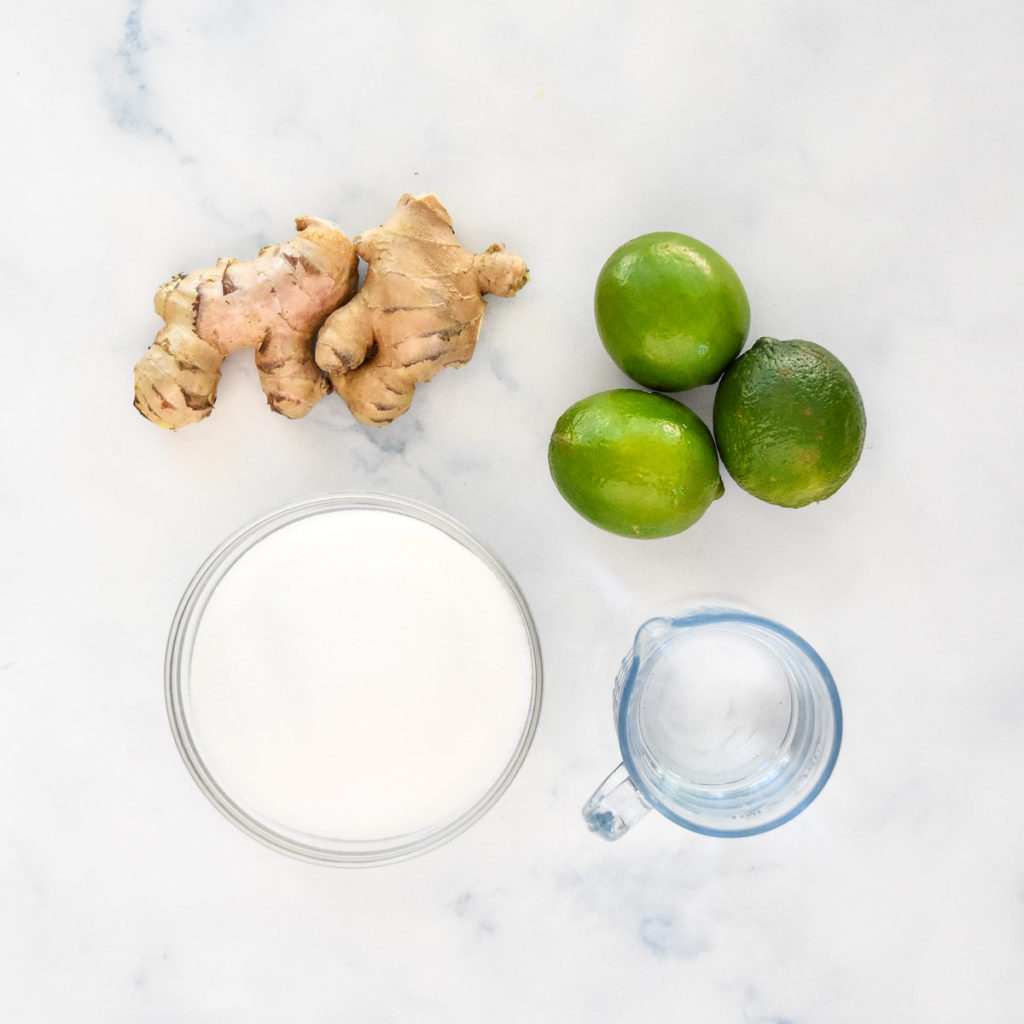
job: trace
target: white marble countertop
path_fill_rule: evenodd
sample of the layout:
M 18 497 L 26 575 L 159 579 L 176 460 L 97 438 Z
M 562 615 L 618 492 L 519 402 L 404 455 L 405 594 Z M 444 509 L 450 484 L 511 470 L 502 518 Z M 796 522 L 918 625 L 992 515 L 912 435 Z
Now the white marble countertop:
M 4 442 L 0 749 L 5 803 L 0 833 L 0 1014 L 15 1022 L 600 1022 L 673 1019 L 715 1024 L 1020 1021 L 1024 1012 L 1024 830 L 1015 793 L 1024 763 L 1020 646 L 1024 335 L 1020 306 L 1024 14 L 1019 4 L 765 3 L 293 3 L 108 0 L 10 7 L 2 15 Z M 253 843 L 206 802 L 181 764 L 165 716 L 161 671 L 169 622 L 191 573 L 223 536 L 266 510 L 317 492 L 386 490 L 442 508 L 491 544 L 515 574 L 533 609 L 544 651 L 546 696 L 533 748 L 512 787 L 484 819 L 451 844 L 404 864 L 360 871 L 309 866 Z M 546 443 L 556 417 L 578 397 L 628 383 L 601 348 L 590 312 L 595 275 L 610 250 L 637 233 L 678 229 L 711 243 L 735 265 L 752 299 L 752 336 L 810 337 L 838 353 L 862 386 L 869 423 L 863 462 L 833 500 L 795 512 L 764 505 L 726 481 L 727 493 L 693 529 L 668 540 L 635 542 L 597 531 L 563 503 L 547 475 Z M 411 412 L 386 430 L 364 428 L 333 398 L 294 423 L 267 411 L 249 358 L 230 359 L 213 416 L 176 434 L 155 428 L 132 409 L 131 368 L 156 333 L 151 294 L 169 275 L 289 238 L 296 214 L 325 216 L 353 233 L 383 221 L 402 192 L 436 192 L 474 251 L 500 240 L 528 261 L 532 280 L 517 298 L 492 300 L 475 360 L 421 388 Z M 777 831 L 737 841 L 700 837 L 653 815 L 615 845 L 587 833 L 579 806 L 618 759 L 610 709 L 612 678 L 638 624 L 654 609 L 707 592 L 736 596 L 799 630 L 829 661 L 843 697 L 847 731 L 835 775 L 809 811 Z M 679 396 L 709 418 L 711 388 Z

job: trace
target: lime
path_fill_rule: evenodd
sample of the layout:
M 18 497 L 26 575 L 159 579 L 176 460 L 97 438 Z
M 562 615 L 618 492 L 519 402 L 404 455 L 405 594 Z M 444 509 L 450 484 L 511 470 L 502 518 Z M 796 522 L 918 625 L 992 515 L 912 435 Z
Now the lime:
M 694 412 L 673 398 L 632 389 L 616 389 L 592 395 L 572 405 L 558 420 L 549 443 L 549 465 L 552 477 L 563 498 L 582 516 L 603 529 L 629 537 L 654 538 L 676 534 L 691 526 L 724 491 L 712 433 Z
M 741 487 L 762 500 L 785 507 L 800 507 L 830 497 L 846 482 L 859 461 L 865 434 L 865 414 L 859 390 L 848 370 L 830 351 L 809 341 L 761 338 L 726 370 L 716 392 L 713 415 L 714 433 L 725 468 Z
M 636 237 L 613 252 L 598 275 L 594 302 L 597 327 L 603 344 L 617 365 L 638 384 L 656 391 L 679 391 L 713 383 L 741 350 L 749 329 L 750 311 L 746 293 L 735 271 L 723 257 L 699 240 L 674 232 L 657 232 Z

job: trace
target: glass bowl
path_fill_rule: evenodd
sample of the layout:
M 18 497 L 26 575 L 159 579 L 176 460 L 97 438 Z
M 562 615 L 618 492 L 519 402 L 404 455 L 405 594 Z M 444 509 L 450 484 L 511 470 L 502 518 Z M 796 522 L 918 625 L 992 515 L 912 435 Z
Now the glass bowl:
M 283 853 L 316 863 L 341 866 L 379 865 L 408 859 L 444 844 L 477 822 L 505 792 L 524 761 L 536 729 L 542 697 L 542 669 L 538 636 L 527 604 L 514 578 L 494 554 L 455 520 L 435 509 L 401 497 L 368 493 L 321 495 L 286 506 L 263 516 L 230 536 L 211 553 L 188 585 L 172 622 L 165 658 L 165 695 L 171 730 L 180 753 L 195 782 L 220 812 L 251 837 Z M 514 697 L 515 717 L 505 716 L 502 734 L 509 742 L 491 755 L 493 761 L 509 756 L 500 767 L 492 762 L 482 778 L 474 778 L 470 748 L 483 746 L 480 735 L 473 735 L 474 716 L 495 703 L 487 687 L 494 685 L 494 672 L 481 681 L 479 703 L 459 709 L 468 727 L 458 733 L 452 753 L 452 735 L 447 737 L 444 756 L 455 759 L 447 777 L 463 779 L 457 784 L 463 788 L 433 821 L 421 805 L 407 820 L 417 819 L 413 824 L 383 827 L 369 835 L 366 825 L 350 830 L 340 822 L 327 828 L 322 821 L 305 820 L 280 799 L 275 788 L 292 767 L 287 763 L 267 762 L 263 778 L 275 793 L 274 800 L 249 778 L 240 784 L 241 773 L 225 768 L 232 765 L 228 744 L 251 744 L 244 758 L 263 758 L 262 748 L 256 753 L 257 733 L 246 735 L 247 715 L 256 699 L 248 694 L 269 692 L 277 682 L 255 683 L 246 675 L 244 652 L 233 660 L 233 636 L 215 632 L 229 622 L 220 606 L 226 601 L 239 601 L 239 634 L 252 627 L 251 600 L 261 612 L 260 601 L 267 601 L 267 631 L 282 608 L 269 608 L 272 597 L 247 586 L 245 573 L 266 561 L 268 551 L 290 539 L 284 532 L 299 525 L 326 531 L 325 536 L 333 536 L 334 527 L 371 526 L 401 533 L 414 531 L 413 539 L 428 540 L 422 531 L 430 530 L 441 563 L 448 560 L 446 544 L 451 548 L 452 565 L 483 566 L 497 584 L 493 592 L 502 605 L 506 635 L 516 642 L 514 663 L 527 677 L 516 683 L 511 677 L 507 686 L 525 688 Z M 353 667 L 346 680 L 345 665 L 330 664 L 331 679 L 321 682 L 311 671 L 296 681 L 295 705 L 287 713 L 301 715 L 300 701 L 307 692 L 317 701 L 340 702 L 333 687 L 376 701 L 371 678 L 364 686 Z M 337 786 L 337 796 L 353 797 L 395 767 L 394 762 L 374 766 L 372 756 L 336 773 L 319 776 L 328 785 Z M 382 550 L 379 554 L 399 578 L 396 585 L 408 588 L 420 585 L 429 594 L 452 574 L 434 572 L 428 580 L 426 568 L 417 568 L 416 559 Z M 197 657 L 197 638 L 202 652 L 210 647 L 210 633 L 227 654 L 213 664 L 226 666 L 216 671 Z M 482 607 L 460 609 L 462 628 L 486 629 Z M 356 603 L 353 589 L 362 585 L 360 580 L 339 570 L 336 585 L 345 600 Z M 462 632 L 448 637 L 436 646 L 448 648 L 447 657 L 458 658 Z M 486 668 L 490 645 L 477 639 L 476 653 L 469 656 Z M 360 556 L 375 566 L 378 554 L 369 540 Z M 287 609 L 286 620 L 301 623 L 308 610 Z M 213 621 L 220 625 L 203 630 L 211 600 L 215 600 Z M 266 700 L 291 700 L 289 684 Z M 305 751 L 302 736 L 290 736 L 301 759 Z M 211 707 L 212 692 L 220 702 L 217 714 L 202 709 Z M 301 805 L 308 789 L 291 793 Z M 322 720 L 302 722 L 302 727 L 318 728 Z M 375 807 L 372 795 L 366 798 L 371 817 Z M 458 758 L 463 756 L 460 744 L 466 747 L 464 772 Z M 390 611 L 383 607 L 372 614 L 390 617 Z M 416 783 L 420 772 L 401 776 Z M 332 556 L 329 544 L 324 552 L 325 566 Z M 249 775 L 265 769 L 257 760 Z M 467 668 L 467 687 L 477 686 Z M 433 706 L 427 703 L 425 719 L 430 720 Z M 477 701 L 476 690 L 468 691 L 470 701 Z M 401 786 L 395 783 L 395 795 L 401 800 Z M 303 564 L 295 572 L 315 571 Z M 518 630 L 522 632 L 522 648 L 518 647 Z M 335 750 L 353 749 L 339 743 Z M 401 517 L 383 521 L 380 515 Z M 333 517 L 311 523 L 315 517 Z M 258 557 L 243 560 L 254 551 Z M 419 658 L 420 646 L 411 655 Z M 228 684 L 225 678 L 239 675 Z

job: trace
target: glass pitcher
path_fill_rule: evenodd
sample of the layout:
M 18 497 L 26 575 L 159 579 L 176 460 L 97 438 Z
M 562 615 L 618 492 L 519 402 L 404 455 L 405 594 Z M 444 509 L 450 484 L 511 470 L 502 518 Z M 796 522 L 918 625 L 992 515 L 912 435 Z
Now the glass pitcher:
M 822 790 L 836 763 L 842 735 L 842 711 L 834 681 L 824 661 L 802 637 L 774 621 L 732 608 L 702 608 L 671 617 L 655 617 L 642 625 L 614 683 L 614 709 L 622 761 L 582 808 L 588 828 L 605 839 L 616 840 L 653 808 L 677 824 L 705 835 L 737 837 L 764 832 L 786 822 L 806 808 Z

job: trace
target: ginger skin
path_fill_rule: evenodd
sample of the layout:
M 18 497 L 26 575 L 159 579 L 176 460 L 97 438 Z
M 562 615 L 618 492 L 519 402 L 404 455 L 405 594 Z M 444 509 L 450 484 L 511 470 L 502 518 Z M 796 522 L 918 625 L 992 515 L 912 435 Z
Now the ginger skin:
M 434 195 L 415 197 L 406 193 L 388 222 L 355 238 L 356 251 L 368 264 L 365 282 L 353 300 L 331 313 L 318 335 L 314 357 L 357 419 L 368 425 L 388 424 L 408 409 L 417 383 L 428 381 L 444 367 L 464 365 L 473 354 L 486 304 L 482 293 L 511 297 L 528 281 L 526 263 L 496 243 L 480 254 L 469 253 L 456 240 L 449 214 Z
M 176 429 L 207 417 L 213 409 L 223 360 L 238 348 L 253 348 L 263 390 L 272 409 L 292 419 L 304 416 L 331 388 L 313 358 L 313 338 L 329 313 L 354 294 L 358 281 L 358 261 L 352 241 L 334 224 L 312 217 L 296 218 L 297 235 L 289 242 L 262 249 L 254 261 L 242 262 L 222 257 L 214 267 L 176 276 L 158 289 L 153 302 L 157 313 L 166 322 L 135 369 L 135 405 L 144 416 L 160 426 Z

